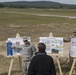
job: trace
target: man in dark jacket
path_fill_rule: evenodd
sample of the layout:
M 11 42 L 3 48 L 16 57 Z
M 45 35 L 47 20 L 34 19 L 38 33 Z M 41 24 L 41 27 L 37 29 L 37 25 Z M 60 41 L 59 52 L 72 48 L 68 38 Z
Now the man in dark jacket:
M 30 63 L 28 71 L 28 75 L 56 75 L 55 64 L 54 66 L 53 58 L 52 57 L 47 55 L 45 51 L 46 47 L 47 46 L 43 43 L 39 43 L 38 46 L 38 54 L 37 52 L 36 56 L 33 57 Z

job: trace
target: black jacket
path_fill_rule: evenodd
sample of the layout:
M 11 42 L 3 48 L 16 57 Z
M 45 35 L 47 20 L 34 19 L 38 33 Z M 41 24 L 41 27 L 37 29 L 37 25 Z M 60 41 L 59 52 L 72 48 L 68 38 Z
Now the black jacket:
M 46 55 L 46 53 L 37 53 L 36 56 L 33 57 L 30 63 L 28 71 L 28 75 L 56 75 L 55 64 L 54 66 L 53 58 L 50 56 Z

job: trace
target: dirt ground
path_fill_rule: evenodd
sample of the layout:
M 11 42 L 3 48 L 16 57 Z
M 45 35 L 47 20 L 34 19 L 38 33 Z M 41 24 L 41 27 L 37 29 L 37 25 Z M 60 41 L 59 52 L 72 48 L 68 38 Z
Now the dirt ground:
M 69 53 L 70 47 L 70 42 L 66 43 L 64 43 L 64 51 L 63 55 L 66 57 L 69 57 Z

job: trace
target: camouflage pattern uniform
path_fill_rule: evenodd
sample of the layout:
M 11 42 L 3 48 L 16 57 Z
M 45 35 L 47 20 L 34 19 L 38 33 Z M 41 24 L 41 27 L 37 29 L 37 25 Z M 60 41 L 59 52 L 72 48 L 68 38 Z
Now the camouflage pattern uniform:
M 22 53 L 21 51 L 22 55 L 22 64 L 23 74 L 26 75 L 27 75 L 27 73 L 30 61 L 35 54 L 36 53 L 36 49 L 34 45 L 32 43 L 28 42 L 28 44 L 25 44 L 17 46 L 14 48 L 22 49 Z

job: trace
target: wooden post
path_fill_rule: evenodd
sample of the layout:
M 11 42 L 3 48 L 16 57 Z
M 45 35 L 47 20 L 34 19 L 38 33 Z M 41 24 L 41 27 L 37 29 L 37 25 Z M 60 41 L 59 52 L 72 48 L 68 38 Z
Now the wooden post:
M 21 57 L 19 55 L 18 59 L 19 57 L 19 61 L 20 69 L 22 69 L 21 61 Z
M 63 75 L 62 72 L 59 60 L 58 56 L 56 56 L 58 65 L 59 70 L 60 74 L 61 75 Z
M 49 37 L 53 37 L 52 31 L 51 33 L 50 31 Z
M 11 60 L 9 70 L 8 75 L 12 74 L 11 73 L 13 62 L 14 58 L 12 56 Z
M 16 35 L 16 38 L 20 38 L 20 34 L 18 32 Z
M 75 65 L 76 59 L 76 57 L 73 61 L 71 69 L 69 75 L 72 75 L 73 69 Z

